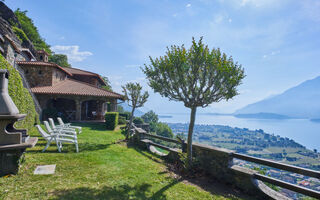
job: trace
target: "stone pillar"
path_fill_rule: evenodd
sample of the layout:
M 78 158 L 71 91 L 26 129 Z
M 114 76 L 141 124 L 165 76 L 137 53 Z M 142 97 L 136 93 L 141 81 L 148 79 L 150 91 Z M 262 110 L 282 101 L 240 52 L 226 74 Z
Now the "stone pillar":
M 76 121 L 81 121 L 81 109 L 82 101 L 77 99 L 76 101 L 75 99 L 76 107 Z
M 98 119 L 101 120 L 104 118 L 104 106 L 103 108 L 104 105 L 102 101 L 98 101 L 97 108 Z
M 113 99 L 113 100 L 110 101 L 110 106 L 111 110 L 109 111 L 113 112 L 117 112 L 117 101 Z

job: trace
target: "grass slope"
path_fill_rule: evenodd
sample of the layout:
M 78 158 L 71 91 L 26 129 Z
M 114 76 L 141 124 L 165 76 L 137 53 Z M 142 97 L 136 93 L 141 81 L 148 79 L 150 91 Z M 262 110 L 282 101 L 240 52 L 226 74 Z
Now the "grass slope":
M 153 157 L 149 152 L 141 151 L 116 142 L 125 137 L 118 131 L 104 131 L 104 125 L 94 124 L 81 124 L 83 127 L 83 133 L 78 136 L 80 153 L 75 153 L 74 145 L 65 145 L 62 153 L 58 153 L 54 143 L 45 153 L 40 153 L 46 143 L 43 139 L 39 138 L 39 141 L 35 148 L 27 150 L 25 162 L 22 165 L 19 174 L 8 177 L 4 177 L 0 178 L 0 199 L 110 199 L 214 199 L 231 199 L 223 195 L 214 195 L 195 186 L 186 184 L 168 175 L 163 164 L 148 158 Z M 56 164 L 56 173 L 53 175 L 33 175 L 33 172 L 37 165 L 46 165 L 48 164 Z M 33 129 L 32 135 L 39 136 Z M 232 199 L 239 199 L 233 196 Z

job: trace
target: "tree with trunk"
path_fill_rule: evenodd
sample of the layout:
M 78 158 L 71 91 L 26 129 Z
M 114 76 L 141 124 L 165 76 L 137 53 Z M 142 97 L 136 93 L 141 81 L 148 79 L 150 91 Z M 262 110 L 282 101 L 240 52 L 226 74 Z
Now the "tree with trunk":
M 134 112 L 136 108 L 142 107 L 147 100 L 149 96 L 148 92 L 146 90 L 143 94 L 142 91 L 142 86 L 138 83 L 128 83 L 124 86 L 122 86 L 123 91 L 125 98 L 127 101 L 129 106 L 132 107 L 131 115 L 129 124 L 126 136 L 126 139 L 128 139 L 130 134 L 131 126 L 132 128 L 132 123 L 134 116 Z
M 210 50 L 207 45 L 203 45 L 202 36 L 197 43 L 193 37 L 191 47 L 187 50 L 184 45 L 167 47 L 167 51 L 165 55 L 155 59 L 150 57 L 150 65 L 145 64 L 142 70 L 145 74 L 151 88 L 162 96 L 166 97 L 170 100 L 183 102 L 184 106 L 191 109 L 190 121 L 188 130 L 187 149 L 187 166 L 192 167 L 192 140 L 194 124 L 195 124 L 196 111 L 198 107 L 204 108 L 214 102 L 219 102 L 222 100 L 229 100 L 239 93 L 237 91 L 237 86 L 241 84 L 242 80 L 245 76 L 244 71 L 241 65 L 233 61 L 232 57 L 227 57 L 227 54 L 221 52 L 219 48 Z

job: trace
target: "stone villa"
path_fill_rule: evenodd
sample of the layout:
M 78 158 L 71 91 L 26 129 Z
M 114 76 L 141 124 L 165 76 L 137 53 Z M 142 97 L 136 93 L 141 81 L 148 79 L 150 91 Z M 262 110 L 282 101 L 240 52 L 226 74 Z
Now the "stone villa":
M 116 111 L 117 100 L 123 100 L 123 96 L 114 92 L 111 92 L 101 88 L 101 87 L 106 85 L 101 76 L 95 73 L 74 68 L 65 68 L 53 63 L 48 62 L 48 55 L 44 50 L 36 51 L 32 48 L 30 49 L 22 47 L 19 41 L 15 41 L 15 36 L 3 35 L 0 32 L 0 49 L 1 53 L 14 67 L 18 69 L 24 80 L 25 87 L 28 88 L 34 99 L 38 111 L 42 119 L 47 119 L 46 110 L 53 109 L 66 118 L 73 121 L 94 120 L 103 120 L 105 111 Z

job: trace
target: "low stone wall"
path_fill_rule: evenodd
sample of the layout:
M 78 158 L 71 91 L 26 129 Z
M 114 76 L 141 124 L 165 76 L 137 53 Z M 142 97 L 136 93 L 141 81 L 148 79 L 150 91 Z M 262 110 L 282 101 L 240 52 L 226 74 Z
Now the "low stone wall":
M 239 189 L 245 193 L 249 194 L 253 196 L 257 197 L 257 199 L 289 199 L 271 189 L 262 182 L 254 179 L 254 174 L 258 172 L 253 170 L 234 165 L 233 164 L 232 150 L 194 143 L 193 146 L 193 151 L 194 163 L 202 170 L 209 174 L 212 179 L 215 179 L 226 184 Z M 139 134 L 139 130 L 143 131 L 141 128 L 136 129 L 136 134 L 132 138 L 132 140 L 138 147 L 148 149 L 147 146 L 148 144 L 141 142 Z M 173 151 L 167 155 L 167 161 L 177 161 L 179 158 L 179 152 Z

